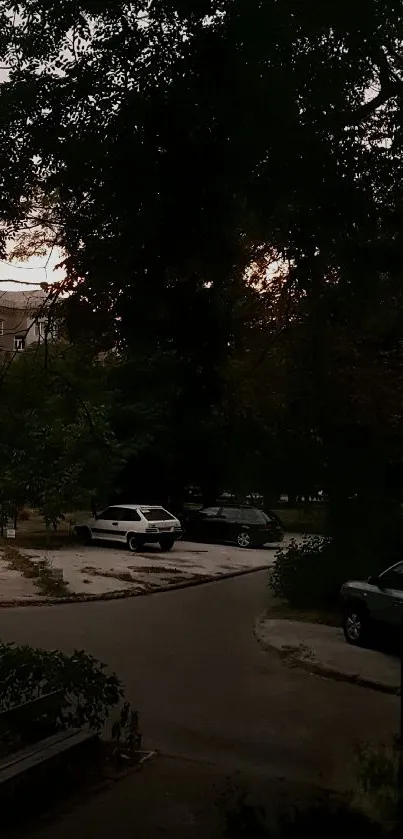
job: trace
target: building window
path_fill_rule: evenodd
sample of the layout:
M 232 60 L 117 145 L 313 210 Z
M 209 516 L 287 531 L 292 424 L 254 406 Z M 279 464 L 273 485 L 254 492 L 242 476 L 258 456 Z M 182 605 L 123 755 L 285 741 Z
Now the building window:
M 20 351 L 25 349 L 25 337 L 19 337 L 15 336 L 14 339 L 14 350 L 16 351 Z
M 3 336 L 4 334 L 4 321 L 2 320 L 0 320 L 0 336 Z
M 34 325 L 34 334 L 35 338 L 39 339 L 43 339 L 44 329 L 44 323 L 41 321 L 37 321 Z

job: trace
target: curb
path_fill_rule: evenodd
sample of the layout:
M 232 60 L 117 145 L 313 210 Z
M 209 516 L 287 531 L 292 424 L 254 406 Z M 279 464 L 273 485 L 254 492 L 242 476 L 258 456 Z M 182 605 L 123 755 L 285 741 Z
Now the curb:
M 210 583 L 247 575 L 262 571 L 268 570 L 269 566 L 265 564 L 249 569 L 244 569 L 226 573 L 219 575 L 207 575 L 202 579 L 190 580 L 179 583 L 157 587 L 152 590 L 134 591 L 113 591 L 102 594 L 78 594 L 65 597 L 47 598 L 43 597 L 33 598 L 29 600 L 14 600 L 8 601 L 0 599 L 0 608 L 19 608 L 64 605 L 75 603 L 98 602 L 116 600 L 130 599 L 158 594 L 181 589 L 199 586 Z
M 155 750 L 147 750 L 149 751 L 142 750 L 143 755 L 140 759 L 137 765 L 139 767 L 143 766 L 146 763 L 150 760 L 151 760 L 157 757 L 157 751 Z
M 312 674 L 323 677 L 355 685 L 363 688 L 370 689 L 387 694 L 398 696 L 400 695 L 400 688 L 385 684 L 374 679 L 367 679 L 357 675 L 345 673 L 313 662 L 308 659 L 302 659 L 291 655 L 287 649 L 282 649 L 274 645 L 270 644 L 267 640 L 262 638 L 259 632 L 259 620 L 257 620 L 253 629 L 253 634 L 256 640 L 263 649 L 268 652 L 275 652 L 284 661 L 285 659 L 288 666 L 299 667 Z

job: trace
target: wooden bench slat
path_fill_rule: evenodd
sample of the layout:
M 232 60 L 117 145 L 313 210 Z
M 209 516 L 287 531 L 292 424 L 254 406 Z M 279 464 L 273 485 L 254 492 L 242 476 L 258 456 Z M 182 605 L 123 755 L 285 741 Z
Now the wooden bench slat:
M 19 775 L 21 775 L 44 762 L 64 753 L 86 742 L 97 738 L 96 733 L 88 730 L 84 730 L 70 729 L 70 730 L 62 732 L 38 743 L 34 748 L 22 750 L 14 755 L 12 760 L 7 759 L 7 762 L 0 763 L 0 785 Z
M 8 755 L 4 759 L 0 760 L 0 774 L 5 769 L 12 765 L 16 764 L 28 757 L 42 751 L 44 747 L 53 745 L 68 739 L 72 736 L 80 731 L 79 729 L 69 729 L 67 730 L 60 731 L 44 740 L 41 740 Z

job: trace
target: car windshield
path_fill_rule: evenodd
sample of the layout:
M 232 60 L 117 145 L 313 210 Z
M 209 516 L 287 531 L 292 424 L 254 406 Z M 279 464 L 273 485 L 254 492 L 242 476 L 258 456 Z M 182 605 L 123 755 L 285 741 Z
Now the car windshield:
M 396 589 L 402 592 L 403 588 L 403 563 L 400 563 L 388 569 L 383 573 L 379 577 L 380 584 L 383 588 L 387 588 Z
M 145 517 L 149 521 L 158 521 L 173 520 L 175 517 L 162 508 L 141 508 L 141 511 Z

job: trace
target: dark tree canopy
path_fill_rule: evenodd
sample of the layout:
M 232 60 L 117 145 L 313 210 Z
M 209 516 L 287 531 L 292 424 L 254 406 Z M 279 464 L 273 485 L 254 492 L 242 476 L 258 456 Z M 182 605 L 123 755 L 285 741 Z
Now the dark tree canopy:
M 208 281 L 220 285 L 233 281 L 257 250 L 266 247 L 291 260 L 317 257 L 322 271 L 339 271 L 342 263 L 352 267 L 351 250 L 365 260 L 366 244 L 374 239 L 382 246 L 382 222 L 396 223 L 396 194 L 401 174 L 401 126 L 403 10 L 395 0 L 328 3 L 244 0 L 193 3 L 61 2 L 58 6 L 38 0 L 16 3 L 17 17 L 10 14 L 10 2 L 3 2 L 3 60 L 11 66 L 10 81 L 2 86 L 2 151 L 5 159 L 16 161 L 16 167 L 2 167 L 4 217 L 18 223 L 42 191 L 55 197 L 48 217 L 68 255 L 67 267 L 71 281 L 85 279 L 85 292 L 101 307 L 112 300 L 128 334 L 133 331 L 126 322 L 140 294 L 154 298 L 157 290 L 190 279 L 194 287 Z M 383 251 L 378 262 L 386 266 Z
M 85 333 L 92 328 L 130 355 L 133 372 L 131 398 L 139 389 L 166 409 L 166 423 L 154 425 L 149 447 L 170 453 L 164 467 L 187 478 L 190 455 L 198 477 L 216 472 L 233 475 L 234 455 L 240 448 L 249 480 L 261 480 L 261 458 L 270 459 L 273 472 L 296 460 L 300 471 L 314 462 L 316 476 L 349 466 L 339 456 L 345 434 L 362 465 L 376 438 L 380 463 L 399 462 L 401 335 L 403 76 L 403 5 L 395 0 L 362 0 L 319 3 L 309 0 L 251 0 L 116 2 L 22 0 L 15 4 L 0 1 L 1 50 L 11 73 L 0 89 L 1 216 L 7 233 L 38 222 L 66 252 L 71 331 L 79 340 L 79 317 L 85 315 Z M 266 264 L 278 260 L 283 268 L 280 281 L 267 283 Z

